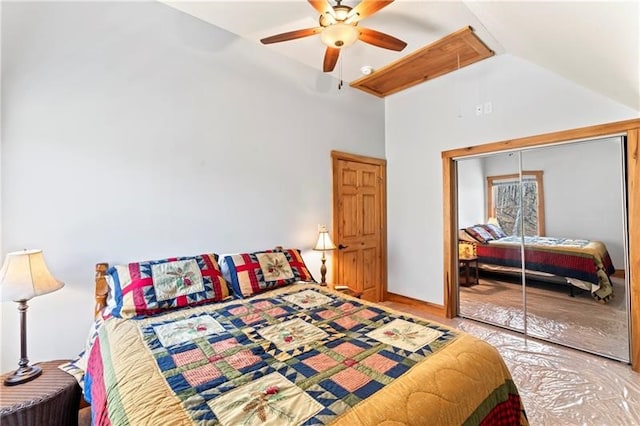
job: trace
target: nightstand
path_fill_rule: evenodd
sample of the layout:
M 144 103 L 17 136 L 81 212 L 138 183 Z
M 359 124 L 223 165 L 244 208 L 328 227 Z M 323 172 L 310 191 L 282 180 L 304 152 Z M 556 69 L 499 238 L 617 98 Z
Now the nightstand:
M 470 286 L 479 284 L 478 257 L 460 257 L 459 259 L 461 271 L 459 275 L 459 284 L 462 286 Z M 474 275 L 472 278 L 470 271 L 473 267 L 474 271 Z
M 5 426 L 48 426 L 71 425 L 76 426 L 78 422 L 78 413 L 81 390 L 75 378 L 71 375 L 59 369 L 58 366 L 66 362 L 65 360 L 37 363 L 43 370 L 42 375 L 29 382 L 13 386 L 6 386 L 0 383 L 0 425 Z M 7 374 L 2 376 L 3 382 Z

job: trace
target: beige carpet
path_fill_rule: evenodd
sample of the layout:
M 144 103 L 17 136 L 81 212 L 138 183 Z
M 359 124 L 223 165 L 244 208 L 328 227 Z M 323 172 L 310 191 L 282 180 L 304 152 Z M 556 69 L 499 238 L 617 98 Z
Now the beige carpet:
M 625 361 L 629 361 L 629 333 L 624 281 L 616 278 L 613 282 L 615 298 L 605 304 L 596 302 L 587 291 L 575 289 L 575 297 L 570 297 L 568 287 L 563 285 L 535 283 L 526 286 L 527 313 L 527 332 L 531 336 Z M 466 318 L 475 319 L 520 331 L 524 329 L 524 318 L 522 286 L 520 284 L 491 279 L 482 278 L 479 285 L 460 288 L 460 315 Z
M 520 393 L 531 425 L 550 425 L 554 426 L 575 425 L 640 425 L 640 375 L 633 372 L 627 364 L 533 339 L 526 339 L 521 335 L 499 328 L 460 318 L 450 320 L 432 316 L 419 308 L 392 302 L 382 302 L 386 306 L 454 327 L 485 340 L 498 349 L 509 368 Z

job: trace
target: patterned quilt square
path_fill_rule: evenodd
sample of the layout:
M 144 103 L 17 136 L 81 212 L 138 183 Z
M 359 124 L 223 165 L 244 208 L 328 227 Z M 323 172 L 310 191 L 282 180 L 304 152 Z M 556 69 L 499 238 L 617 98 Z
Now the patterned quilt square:
M 362 326 L 361 321 L 357 318 L 352 317 L 354 316 L 347 316 L 337 319 L 331 323 L 332 325 L 337 326 L 336 329 L 340 329 L 349 330 L 354 329 L 358 326 Z
M 338 384 L 343 388 L 352 393 L 358 389 L 364 386 L 371 381 L 370 377 L 353 368 L 347 368 L 332 376 L 331 379 Z
M 213 380 L 218 378 L 222 376 L 221 371 L 215 366 L 211 364 L 205 364 L 200 367 L 185 371 L 183 375 L 186 381 L 193 387 L 202 385 Z
M 316 373 L 320 372 L 324 372 L 338 365 L 340 362 L 324 353 L 319 353 L 302 361 L 305 365 L 313 369 Z
M 380 314 L 371 309 L 364 309 L 359 311 L 358 311 L 356 315 L 361 318 L 368 320 L 371 320 L 379 316 Z
M 215 353 L 221 354 L 231 349 L 241 346 L 237 339 L 233 337 L 229 337 L 224 339 L 212 342 L 210 344 Z
M 322 310 L 316 311 L 313 316 L 317 319 L 322 320 L 328 320 L 339 316 L 342 313 L 329 309 L 324 309 Z
M 273 307 L 274 305 L 273 301 L 267 300 L 259 300 L 257 301 L 251 302 L 251 306 L 253 307 L 255 311 L 262 311 L 267 310 Z
M 411 322 L 398 318 L 385 325 L 367 334 L 366 335 L 382 342 L 405 350 L 414 352 L 442 336 L 442 332 Z
M 150 265 L 157 301 L 163 301 L 198 292 L 201 292 L 205 290 L 202 276 L 196 259 L 189 259 Z
M 180 367 L 193 363 L 203 361 L 207 358 L 204 352 L 199 348 L 195 348 L 197 349 L 193 349 L 177 353 L 172 355 L 175 366 Z
M 243 350 L 224 358 L 224 361 L 232 367 L 237 370 L 242 370 L 255 364 L 261 362 L 262 358 L 256 355 L 252 352 L 248 350 Z
M 365 350 L 365 349 L 357 345 L 355 341 L 351 342 L 346 342 L 340 343 L 332 348 L 333 351 L 341 355 L 346 358 L 351 358 Z
M 302 308 L 308 309 L 327 304 L 333 302 L 333 299 L 320 293 L 316 291 L 310 290 L 306 290 L 299 293 L 283 296 L 282 299 L 289 302 L 294 304 Z
M 345 302 L 347 303 L 342 303 L 337 306 L 337 310 L 338 309 L 343 313 L 347 313 L 357 309 L 357 306 L 353 304 L 355 303 L 349 302 Z
M 296 318 L 291 320 L 263 328 L 257 333 L 265 339 L 274 343 L 279 350 L 286 351 L 317 341 L 324 339 L 329 336 L 325 331 L 299 318 Z
M 252 303 L 236 304 L 232 305 L 221 314 L 227 316 L 232 324 L 236 327 L 244 327 L 248 325 L 256 325 L 262 323 L 271 323 L 275 319 L 280 318 L 287 315 L 296 313 L 299 310 L 294 307 L 279 303 L 275 303 L 277 300 L 259 300 Z
M 364 359 L 361 364 L 369 368 L 373 371 L 380 374 L 384 374 L 385 373 L 398 364 L 398 362 L 384 356 L 379 353 L 376 353 Z
M 322 410 L 323 406 L 312 398 L 301 389 L 280 374 L 276 372 L 246 384 L 209 402 L 209 405 L 223 426 L 232 425 L 266 425 L 301 424 Z
M 156 333 L 158 338 L 164 347 L 172 346 L 212 334 L 216 333 L 220 333 L 225 331 L 224 327 L 209 315 L 202 315 L 160 325 L 154 325 L 153 328 Z

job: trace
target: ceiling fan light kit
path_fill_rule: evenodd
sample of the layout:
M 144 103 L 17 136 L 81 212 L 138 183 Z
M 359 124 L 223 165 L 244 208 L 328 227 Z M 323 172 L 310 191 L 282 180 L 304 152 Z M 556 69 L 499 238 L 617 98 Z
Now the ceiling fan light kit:
M 313 8 L 320 13 L 319 22 L 320 27 L 292 31 L 260 39 L 263 44 L 268 44 L 297 39 L 320 33 L 321 41 L 327 46 L 323 63 L 323 72 L 332 72 L 339 58 L 340 50 L 353 44 L 358 40 L 382 48 L 398 51 L 403 50 L 406 46 L 405 42 L 389 35 L 373 30 L 357 26 L 359 21 L 373 14 L 394 1 L 392 0 L 363 0 L 352 8 L 341 4 L 341 0 L 336 0 L 336 6 L 332 6 L 327 0 L 307 0 Z
M 325 28 L 320 35 L 322 42 L 329 47 L 338 48 L 348 47 L 355 43 L 358 39 L 360 34 L 358 30 L 355 26 L 339 22 Z

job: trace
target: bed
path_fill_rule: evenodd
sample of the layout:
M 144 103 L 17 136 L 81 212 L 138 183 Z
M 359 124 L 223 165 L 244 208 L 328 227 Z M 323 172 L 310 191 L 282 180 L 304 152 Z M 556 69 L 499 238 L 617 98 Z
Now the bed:
M 613 297 L 613 288 L 610 276 L 616 272 L 605 244 L 599 241 L 553 237 L 525 236 L 524 240 L 525 268 L 528 274 L 536 280 L 569 284 L 572 296 L 574 287 L 589 291 L 595 300 L 605 303 Z M 508 236 L 501 234 L 496 226 L 476 225 L 461 231 L 472 239 L 462 238 L 473 242 L 480 269 L 496 273 L 506 273 L 519 272 L 522 264 L 521 251 L 522 238 L 518 236 Z M 482 235 L 478 231 L 480 226 L 488 233 Z
M 311 282 L 300 282 L 299 277 L 310 276 L 297 250 L 245 253 L 223 258 L 226 268 L 219 268 L 215 254 L 142 262 L 108 268 L 106 264 L 97 265 L 96 296 L 98 314 L 84 354 L 67 368 L 82 378 L 85 398 L 91 405 L 93 425 L 149 424 L 276 425 L 313 425 L 436 424 L 441 425 L 482 424 L 527 425 L 527 419 L 516 387 L 501 356 L 493 346 L 460 331 L 358 299 Z

